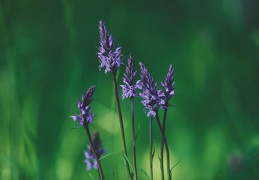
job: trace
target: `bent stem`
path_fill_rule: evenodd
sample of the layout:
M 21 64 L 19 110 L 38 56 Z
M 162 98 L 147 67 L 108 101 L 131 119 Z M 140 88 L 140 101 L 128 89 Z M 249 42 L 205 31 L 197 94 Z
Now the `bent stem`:
M 90 144 L 92 150 L 94 154 L 95 158 L 97 162 L 98 167 L 98 171 L 100 180 L 104 180 L 103 172 L 102 169 L 101 164 L 99 159 L 99 155 L 97 153 L 95 148 L 94 147 L 93 141 L 92 141 L 90 133 L 88 126 L 88 122 L 84 127 L 85 127 L 86 131 Z
M 128 157 L 127 152 L 126 144 L 125 139 L 124 127 L 123 122 L 121 111 L 120 103 L 119 100 L 117 84 L 116 77 L 116 71 L 112 71 L 112 75 L 113 79 L 114 89 L 116 100 L 117 109 L 119 118 L 120 126 L 121 136 L 122 146 L 122 150 L 126 157 Z M 127 161 L 126 162 L 126 166 L 128 177 L 131 177 L 129 165 Z
M 150 142 L 150 179 L 153 180 L 153 141 L 152 126 L 152 122 L 153 118 L 151 117 L 150 116 L 149 127 Z
M 135 179 L 138 180 L 137 170 L 136 155 L 136 140 L 135 129 L 134 114 L 134 97 L 131 97 L 131 109 L 132 125 L 132 145 L 133 159 L 134 169 Z
M 169 180 L 173 179 L 171 177 L 170 162 L 170 157 L 168 145 L 166 139 L 164 135 L 163 129 L 160 122 L 158 115 L 157 113 L 156 116 L 157 123 L 159 127 L 162 138 L 165 145 L 167 157 L 167 168 L 168 178 Z

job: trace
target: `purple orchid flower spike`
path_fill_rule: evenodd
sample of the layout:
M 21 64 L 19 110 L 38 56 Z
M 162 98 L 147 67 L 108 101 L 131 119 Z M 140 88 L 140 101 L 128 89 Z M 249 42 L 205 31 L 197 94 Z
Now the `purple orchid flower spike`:
M 121 59 L 122 55 L 121 54 L 121 47 L 114 48 L 114 44 L 112 36 L 108 31 L 103 21 L 101 19 L 99 22 L 100 41 L 100 45 L 99 49 L 98 56 L 100 63 L 101 63 L 99 67 L 100 69 L 105 67 L 105 73 L 111 72 L 116 73 L 118 67 L 123 63 Z
M 79 98 L 77 101 L 79 111 L 80 109 L 80 114 L 75 116 L 69 116 L 75 121 L 79 121 L 78 124 L 78 126 L 84 126 L 89 123 L 92 123 L 93 121 L 94 114 L 93 114 L 91 109 L 89 105 L 92 101 L 93 99 L 93 95 L 95 88 L 94 86 L 91 86 L 86 93 L 82 95 L 82 102 Z
M 148 117 L 155 117 L 158 109 L 161 108 L 163 108 L 165 105 L 165 96 L 162 90 L 158 90 L 156 82 L 155 84 L 153 78 L 147 70 L 143 63 L 140 62 L 141 73 L 140 76 L 141 77 L 140 88 L 143 91 L 139 94 L 142 99 L 141 103 L 145 106 L 145 110 L 149 110 L 149 112 L 147 114 Z
M 124 74 L 123 81 L 124 84 L 119 86 L 123 87 L 122 88 L 122 99 L 127 98 L 135 97 L 139 94 L 137 94 L 137 89 L 140 85 L 140 80 L 135 83 L 137 84 L 134 84 L 134 78 L 136 74 L 137 71 L 134 71 L 133 59 L 131 55 L 128 60 L 128 64 L 126 68 L 126 73 Z
M 174 78 L 174 70 L 172 65 L 170 65 L 168 72 L 164 80 L 164 82 L 161 82 L 161 86 L 163 87 L 163 90 L 165 97 L 167 103 L 166 108 L 168 107 L 168 102 L 171 98 L 171 97 L 175 96 L 175 92 L 174 83 L 175 85 Z

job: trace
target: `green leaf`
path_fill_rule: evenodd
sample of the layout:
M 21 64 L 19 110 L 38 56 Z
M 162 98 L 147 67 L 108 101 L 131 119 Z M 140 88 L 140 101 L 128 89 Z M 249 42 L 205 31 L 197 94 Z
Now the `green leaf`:
M 136 170 L 138 170 L 144 174 L 148 180 L 150 180 L 149 176 L 148 175 L 143 169 L 139 168 Z

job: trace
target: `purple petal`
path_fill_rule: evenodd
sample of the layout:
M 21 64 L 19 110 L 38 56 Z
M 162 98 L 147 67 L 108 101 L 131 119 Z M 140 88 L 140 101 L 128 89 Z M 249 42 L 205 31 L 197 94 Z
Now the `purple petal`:
M 150 110 L 147 114 L 148 117 L 155 117 L 156 115 L 155 111 Z
M 80 120 L 80 116 L 69 116 L 75 121 Z

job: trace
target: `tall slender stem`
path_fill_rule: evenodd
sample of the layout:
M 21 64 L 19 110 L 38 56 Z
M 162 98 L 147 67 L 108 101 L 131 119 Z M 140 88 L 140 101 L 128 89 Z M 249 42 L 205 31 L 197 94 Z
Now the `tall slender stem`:
M 167 165 L 168 179 L 170 180 L 172 179 L 171 175 L 170 164 L 170 157 L 168 145 L 165 137 L 163 132 L 163 128 L 162 127 L 157 113 L 156 116 L 157 123 L 159 127 L 162 138 L 165 145 L 167 157 Z
M 99 159 L 99 155 L 97 153 L 95 148 L 94 147 L 93 141 L 92 141 L 90 133 L 88 126 L 88 124 L 87 124 L 83 127 L 85 127 L 86 131 L 90 144 L 92 151 L 94 154 L 95 158 L 97 162 L 98 167 L 99 177 L 100 180 L 104 180 L 103 172 L 102 169 L 101 164 Z
M 160 159 L 161 175 L 162 180 L 164 179 L 164 164 L 163 160 L 164 152 L 163 154 L 164 150 L 164 142 L 162 137 L 162 140 L 160 152 L 160 158 L 162 159 Z M 167 107 L 164 111 L 163 121 L 162 128 L 164 136 L 165 136 L 165 129 L 166 121 L 167 111 Z
M 133 159 L 134 169 L 135 179 L 138 180 L 137 169 L 136 154 L 136 142 L 135 127 L 134 112 L 134 97 L 131 97 L 131 110 L 132 126 L 132 145 Z
M 152 122 L 153 118 L 151 117 L 150 116 L 149 130 L 150 144 L 150 179 L 153 180 L 153 137 L 152 130 L 153 132 L 152 127 Z
M 123 121 L 121 111 L 120 103 L 118 93 L 118 91 L 116 77 L 116 71 L 112 71 L 112 75 L 113 79 L 114 89 L 116 100 L 117 109 L 119 118 L 120 126 L 121 135 L 122 147 L 123 153 L 124 153 L 126 157 L 128 157 L 127 152 L 125 137 Z M 132 178 L 131 177 L 129 165 L 127 159 L 126 161 L 126 165 L 128 177 Z

